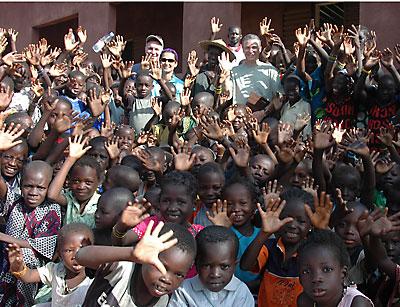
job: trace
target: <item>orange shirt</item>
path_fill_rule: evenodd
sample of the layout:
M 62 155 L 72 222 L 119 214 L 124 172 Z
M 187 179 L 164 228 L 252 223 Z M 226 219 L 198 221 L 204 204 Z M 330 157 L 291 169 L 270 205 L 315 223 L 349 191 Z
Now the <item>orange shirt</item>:
M 302 293 L 303 289 L 300 283 L 299 278 L 297 254 L 294 255 L 284 263 L 285 252 L 285 248 L 281 239 L 268 239 L 262 248 L 258 256 L 258 268 L 254 269 L 255 274 L 264 271 L 258 295 L 258 307 L 297 307 L 297 298 L 300 293 Z

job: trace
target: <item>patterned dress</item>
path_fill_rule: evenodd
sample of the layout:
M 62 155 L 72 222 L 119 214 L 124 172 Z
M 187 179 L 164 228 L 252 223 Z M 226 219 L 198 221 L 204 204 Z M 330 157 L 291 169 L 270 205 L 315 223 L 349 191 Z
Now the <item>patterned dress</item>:
M 39 206 L 33 209 L 26 207 L 22 197 L 11 190 L 7 193 L 6 201 L 0 204 L 0 216 L 4 216 L 7 222 L 5 233 L 16 238 L 28 241 L 32 249 L 24 248 L 22 250 L 24 263 L 31 269 L 42 266 L 52 259 L 56 246 L 57 234 L 61 226 L 61 213 L 59 204 L 51 203 L 46 200 Z M 26 284 L 18 280 L 9 273 L 9 267 L 8 258 L 4 242 L 0 248 L 0 306 L 10 307 L 33 306 L 33 299 L 37 291 L 37 284 Z

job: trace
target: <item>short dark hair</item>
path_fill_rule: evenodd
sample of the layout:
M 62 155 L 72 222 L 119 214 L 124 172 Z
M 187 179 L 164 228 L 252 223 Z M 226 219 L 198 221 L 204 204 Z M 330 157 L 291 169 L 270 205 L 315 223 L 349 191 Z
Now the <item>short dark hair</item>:
M 77 160 L 71 169 L 70 174 L 78 167 L 89 167 L 95 169 L 97 178 L 99 180 L 101 179 L 102 175 L 101 167 L 97 160 L 94 158 L 93 157 L 84 155 L 84 156 Z
M 121 161 L 121 165 L 124 165 L 129 167 L 139 172 L 139 173 L 142 172 L 143 166 L 142 162 L 136 156 L 132 155 L 126 155 Z
M 165 223 L 160 233 L 160 235 L 164 234 L 171 230 L 173 231 L 173 238 L 176 238 L 178 241 L 176 245 L 173 246 L 193 256 L 193 258 L 196 256 L 197 252 L 197 248 L 196 241 L 192 234 L 183 226 L 179 224 L 175 223 Z
M 223 170 L 220 164 L 216 162 L 211 161 L 204 164 L 199 167 L 197 177 L 198 177 L 204 174 L 210 174 L 214 173 L 219 175 L 224 181 L 225 179 L 225 175 Z M 206 150 L 210 150 L 208 148 L 200 146 Z
M 197 182 L 195 178 L 190 172 L 186 171 L 172 171 L 163 176 L 162 180 L 161 178 L 160 187 L 162 192 L 164 190 L 166 186 L 172 185 L 179 186 L 183 186 L 186 188 L 187 192 L 193 201 L 196 199 L 197 193 Z
M 94 241 L 94 235 L 92 230 L 88 225 L 81 223 L 71 223 L 62 227 L 58 233 L 57 240 L 57 245 L 59 249 L 60 247 L 63 242 L 69 235 L 76 234 L 80 234 L 87 235 L 88 239 L 89 239 L 90 245 L 92 245 Z
M 101 198 L 105 198 L 111 200 L 109 206 L 110 204 L 110 208 L 112 208 L 114 212 L 122 212 L 125 208 L 127 204 L 129 201 L 133 202 L 135 198 L 131 191 L 129 189 L 122 187 L 114 187 L 116 188 L 112 188 L 105 192 L 100 196 L 99 203 Z
M 345 245 L 342 239 L 334 232 L 330 230 L 318 229 L 313 229 L 307 237 L 306 241 L 303 241 L 298 250 L 299 256 L 299 261 L 301 261 L 302 257 L 306 251 L 315 248 L 322 248 L 330 250 L 334 256 L 339 262 L 342 267 L 346 266 L 350 268 L 350 258 Z
M 280 194 L 280 198 L 288 203 L 289 201 L 297 199 L 305 204 L 307 204 L 312 208 L 314 208 L 314 200 L 313 196 L 309 193 L 297 187 L 292 187 L 285 190 Z
M 253 202 L 257 199 L 257 195 L 255 187 L 251 182 L 251 181 L 242 177 L 233 177 L 232 179 L 227 182 L 222 191 L 223 198 L 225 199 L 225 195 L 227 190 L 233 185 L 235 185 L 237 184 L 242 186 L 249 192 L 251 199 Z
M 218 243 L 231 242 L 234 251 L 235 258 L 238 252 L 239 246 L 239 241 L 236 235 L 228 228 L 222 226 L 213 225 L 206 227 L 200 231 L 196 237 L 197 246 L 198 250 L 196 258 L 196 262 L 206 255 L 206 254 L 210 252 L 210 248 L 207 244 L 214 243 Z

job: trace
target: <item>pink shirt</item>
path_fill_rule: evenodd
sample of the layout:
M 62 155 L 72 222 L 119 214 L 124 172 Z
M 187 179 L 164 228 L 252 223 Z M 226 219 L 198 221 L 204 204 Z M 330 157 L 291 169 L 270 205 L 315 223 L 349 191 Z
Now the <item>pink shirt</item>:
M 138 236 L 139 240 L 143 237 L 148 225 L 149 225 L 150 221 L 154 221 L 153 229 L 157 226 L 160 221 L 162 221 L 160 218 L 155 215 L 147 218 L 133 228 L 133 230 Z M 204 227 L 204 226 L 196 224 L 191 224 L 188 229 L 191 234 L 195 237 Z M 193 265 L 187 274 L 186 279 L 189 278 L 193 277 L 197 275 L 197 272 L 195 266 Z

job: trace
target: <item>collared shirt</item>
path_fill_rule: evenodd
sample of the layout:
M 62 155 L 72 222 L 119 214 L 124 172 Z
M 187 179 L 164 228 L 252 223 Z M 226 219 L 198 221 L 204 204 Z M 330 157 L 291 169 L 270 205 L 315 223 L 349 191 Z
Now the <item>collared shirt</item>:
M 257 61 L 255 66 L 243 63 L 238 66 L 233 68 L 231 73 L 231 77 L 233 84 L 232 92 L 233 96 L 233 104 L 246 104 L 248 98 L 253 92 L 262 97 L 268 101 L 271 101 L 274 95 L 278 92 L 282 92 L 282 87 L 279 72 L 271 63 L 264 63 L 258 60 Z
M 219 292 L 213 292 L 204 287 L 198 276 L 193 277 L 193 278 L 185 280 L 179 288 L 174 292 L 168 305 L 171 307 L 179 307 L 186 306 L 195 307 L 199 306 L 204 307 L 221 307 L 226 306 L 249 307 L 255 305 L 253 297 L 246 285 L 233 275 L 230 282 Z
M 87 225 L 92 228 L 95 228 L 95 219 L 94 215 L 97 208 L 98 199 L 100 198 L 100 194 L 95 192 L 86 205 L 81 215 L 80 210 L 80 205 L 76 199 L 73 195 L 72 191 L 68 190 L 68 191 L 63 193 L 67 200 L 67 209 L 64 224 L 68 224 L 78 222 L 83 223 Z
M 264 273 L 260 287 L 258 298 L 258 307 L 297 307 L 297 297 L 303 290 L 299 280 L 299 274 L 297 253 L 285 261 L 285 247 L 281 239 L 268 239 L 264 244 L 258 256 L 258 265 L 253 271 L 256 273 Z
M 297 119 L 299 115 L 304 114 L 312 115 L 311 114 L 311 108 L 310 104 L 306 101 L 302 99 L 301 99 L 291 106 L 289 102 L 286 102 L 283 106 L 281 112 L 281 116 L 280 120 L 284 123 L 288 123 L 289 124 L 294 128 Z M 311 122 L 308 122 L 308 123 L 302 132 L 303 140 L 308 138 L 307 137 L 311 134 Z
M 168 82 L 172 83 L 175 87 L 176 91 L 176 96 L 175 100 L 178 102 L 180 102 L 180 96 L 183 91 L 184 87 L 184 82 L 180 79 L 174 75 L 172 77 Z M 153 97 L 160 96 L 160 91 L 161 87 L 159 83 L 155 80 L 153 82 L 153 89 L 151 93 L 152 98 Z

